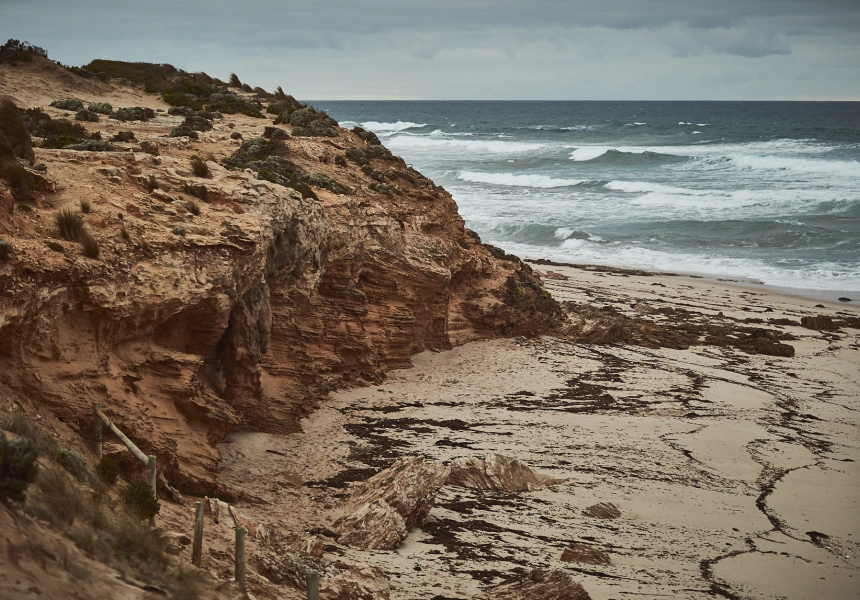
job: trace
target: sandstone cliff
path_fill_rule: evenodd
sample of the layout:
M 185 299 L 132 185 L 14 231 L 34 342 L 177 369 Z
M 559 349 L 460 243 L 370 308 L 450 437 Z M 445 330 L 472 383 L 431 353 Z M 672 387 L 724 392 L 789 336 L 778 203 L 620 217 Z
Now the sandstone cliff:
M 331 389 L 380 382 L 387 370 L 410 365 L 410 355 L 428 348 L 445 349 L 474 339 L 503 335 L 534 335 L 557 329 L 561 313 L 523 263 L 495 258 L 466 228 L 451 196 L 397 158 L 371 157 L 365 170 L 342 157 L 351 149 L 369 146 L 360 135 L 337 127 L 335 137 L 290 137 L 279 142 L 279 153 L 303 176 L 310 175 L 311 195 L 262 179 L 256 170 L 228 170 L 221 164 L 247 141 L 261 137 L 272 120 L 228 113 L 197 141 L 167 135 L 184 119 L 160 111 L 150 121 L 123 122 L 106 119 L 84 123 L 89 133 L 99 132 L 105 141 L 121 131 L 133 131 L 135 140 L 113 143 L 115 152 L 36 149 L 36 161 L 48 169 L 30 173 L 43 184 L 31 199 L 16 197 L 11 186 L 0 180 L 0 236 L 15 248 L 10 260 L 0 263 L 0 382 L 46 408 L 81 435 L 86 435 L 93 402 L 101 402 L 107 412 L 145 452 L 156 454 L 170 484 L 190 493 L 212 492 L 218 455 L 214 445 L 236 427 L 286 433 Z M 82 79 L 41 58 L 16 66 L 0 65 L 0 95 L 9 95 L 22 109 L 39 107 L 54 118 L 73 116 L 48 104 L 65 97 L 166 111 L 169 107 L 158 96 L 117 80 Z M 99 258 L 87 258 L 78 242 L 63 240 L 54 219 L 62 208 L 80 209 L 82 201 L 89 204 L 82 221 L 99 245 Z M 188 161 L 193 154 L 207 157 L 209 177 L 195 177 Z M 392 172 L 380 187 L 377 172 Z M 289 135 L 294 126 L 282 124 L 275 127 Z M 336 182 L 319 188 L 314 182 Z

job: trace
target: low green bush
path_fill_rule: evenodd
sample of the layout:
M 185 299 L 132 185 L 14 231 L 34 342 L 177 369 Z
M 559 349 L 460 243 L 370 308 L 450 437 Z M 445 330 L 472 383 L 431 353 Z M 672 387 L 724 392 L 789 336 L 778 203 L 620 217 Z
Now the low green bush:
M 130 107 L 128 108 L 121 108 L 111 113 L 110 117 L 123 122 L 130 121 L 141 121 L 145 122 L 156 117 L 155 112 L 153 109 L 142 107 Z
M 99 122 L 99 114 L 95 112 L 86 109 L 82 109 L 78 110 L 75 116 L 75 120 L 79 121 L 92 122 Z
M 0 238 L 0 261 L 5 262 L 9 260 L 14 254 L 14 250 L 11 244 L 4 239 Z
M 88 106 L 88 110 L 96 113 L 106 115 L 110 115 L 113 111 L 111 104 L 104 102 L 98 103 L 92 103 Z
M 84 104 L 80 100 L 72 99 L 68 99 L 64 100 L 56 100 L 51 102 L 49 106 L 63 110 L 74 112 L 84 109 Z
M 194 140 L 198 140 L 199 137 L 197 131 L 196 131 L 185 125 L 181 125 L 172 129 L 168 136 L 169 137 L 187 137 Z
M 38 474 L 38 466 L 36 462 L 39 453 L 36 444 L 30 439 L 21 437 L 15 440 L 8 439 L 4 433 L 0 431 L 0 500 L 4 501 L 9 500 L 19 501 L 24 499 L 28 487 L 36 478 Z
M 152 519 L 160 512 L 160 504 L 154 496 L 149 485 L 139 480 L 136 480 L 129 483 L 122 492 L 122 498 L 127 508 L 134 514 L 143 519 Z
M 381 145 L 381 142 L 377 136 L 372 132 L 364 129 L 358 126 L 354 126 L 352 130 L 353 134 L 354 133 L 368 144 L 371 145 Z
M 112 142 L 120 142 L 127 143 L 136 141 L 136 137 L 133 131 L 120 131 L 115 134 L 111 139 Z
M 96 465 L 96 473 L 100 480 L 106 484 L 113 485 L 117 481 L 119 473 L 119 467 L 116 461 L 104 454 Z
M 64 146 L 64 149 L 70 150 L 81 151 L 110 152 L 115 151 L 115 147 L 110 142 L 97 139 L 87 139 L 78 143 Z
M 9 98 L 0 98 L 0 156 L 10 156 L 26 160 L 32 166 L 35 161 L 30 130 L 23 117 L 22 113 Z
M 79 481 L 83 482 L 87 482 L 91 475 L 85 460 L 78 452 L 63 448 L 60 448 L 56 454 L 56 460 L 62 467 Z
M 65 249 L 60 243 L 50 240 L 46 240 L 45 245 L 50 249 L 56 252 L 65 253 Z

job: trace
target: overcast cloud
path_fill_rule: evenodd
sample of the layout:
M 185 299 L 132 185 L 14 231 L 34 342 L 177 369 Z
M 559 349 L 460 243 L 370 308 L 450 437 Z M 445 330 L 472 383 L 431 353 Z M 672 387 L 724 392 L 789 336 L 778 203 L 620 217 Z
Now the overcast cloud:
M 226 79 L 232 71 L 252 85 L 271 89 L 279 85 L 301 99 L 378 98 L 457 99 L 833 99 L 860 100 L 860 1 L 856 0 L 436 0 L 432 2 L 401 0 L 328 0 L 172 1 L 152 0 L 117 9 L 117 1 L 0 0 L 0 38 L 22 39 L 46 48 L 53 59 L 76 66 L 97 58 L 169 63 L 188 71 L 202 71 Z

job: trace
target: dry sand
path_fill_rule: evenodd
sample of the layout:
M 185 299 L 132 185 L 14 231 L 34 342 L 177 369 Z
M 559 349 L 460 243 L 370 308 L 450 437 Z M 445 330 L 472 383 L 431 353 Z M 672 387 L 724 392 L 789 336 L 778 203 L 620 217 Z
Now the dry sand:
M 423 455 L 439 461 L 494 452 L 518 458 L 546 474 L 571 481 L 532 492 L 505 494 L 444 487 L 425 527 L 413 531 L 396 552 L 346 551 L 347 558 L 378 565 L 391 575 L 393 598 L 473 598 L 488 585 L 535 568 L 562 568 L 579 580 L 595 600 L 630 598 L 724 598 L 852 599 L 860 596 L 860 330 L 824 332 L 783 325 L 796 338 L 794 358 L 752 355 L 725 347 L 695 346 L 685 351 L 621 345 L 594 346 L 553 338 L 480 341 L 445 352 L 426 352 L 415 357 L 414 368 L 393 372 L 382 386 L 341 391 L 303 423 L 305 433 L 286 437 L 237 433 L 222 447 L 225 482 L 252 468 L 260 484 L 250 491 L 274 503 L 264 511 L 283 527 L 330 526 L 334 507 L 353 481 L 362 480 L 401 456 Z M 858 316 L 858 308 L 835 303 L 816 308 L 817 301 L 684 277 L 640 275 L 551 266 L 562 277 L 544 279 L 556 299 L 611 305 L 632 316 L 634 305 L 674 306 L 730 318 L 800 318 L 807 315 Z M 610 566 L 560 562 L 563 549 L 574 542 L 597 548 L 611 557 Z M 582 510 L 602 501 L 616 505 L 622 514 L 617 520 L 587 517 Z

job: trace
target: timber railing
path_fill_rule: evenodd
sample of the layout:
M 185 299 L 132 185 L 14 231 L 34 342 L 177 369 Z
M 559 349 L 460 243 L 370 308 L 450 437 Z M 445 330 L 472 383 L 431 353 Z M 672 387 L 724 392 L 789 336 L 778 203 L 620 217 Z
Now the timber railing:
M 102 441 L 103 427 L 105 427 L 113 433 L 126 446 L 128 450 L 146 466 L 148 471 L 148 483 L 150 487 L 154 498 L 156 498 L 156 457 L 153 455 L 146 455 L 114 424 L 110 420 L 102 411 L 102 407 L 100 403 L 94 403 L 93 408 L 95 432 L 95 450 L 98 458 L 101 459 L 102 455 Z

